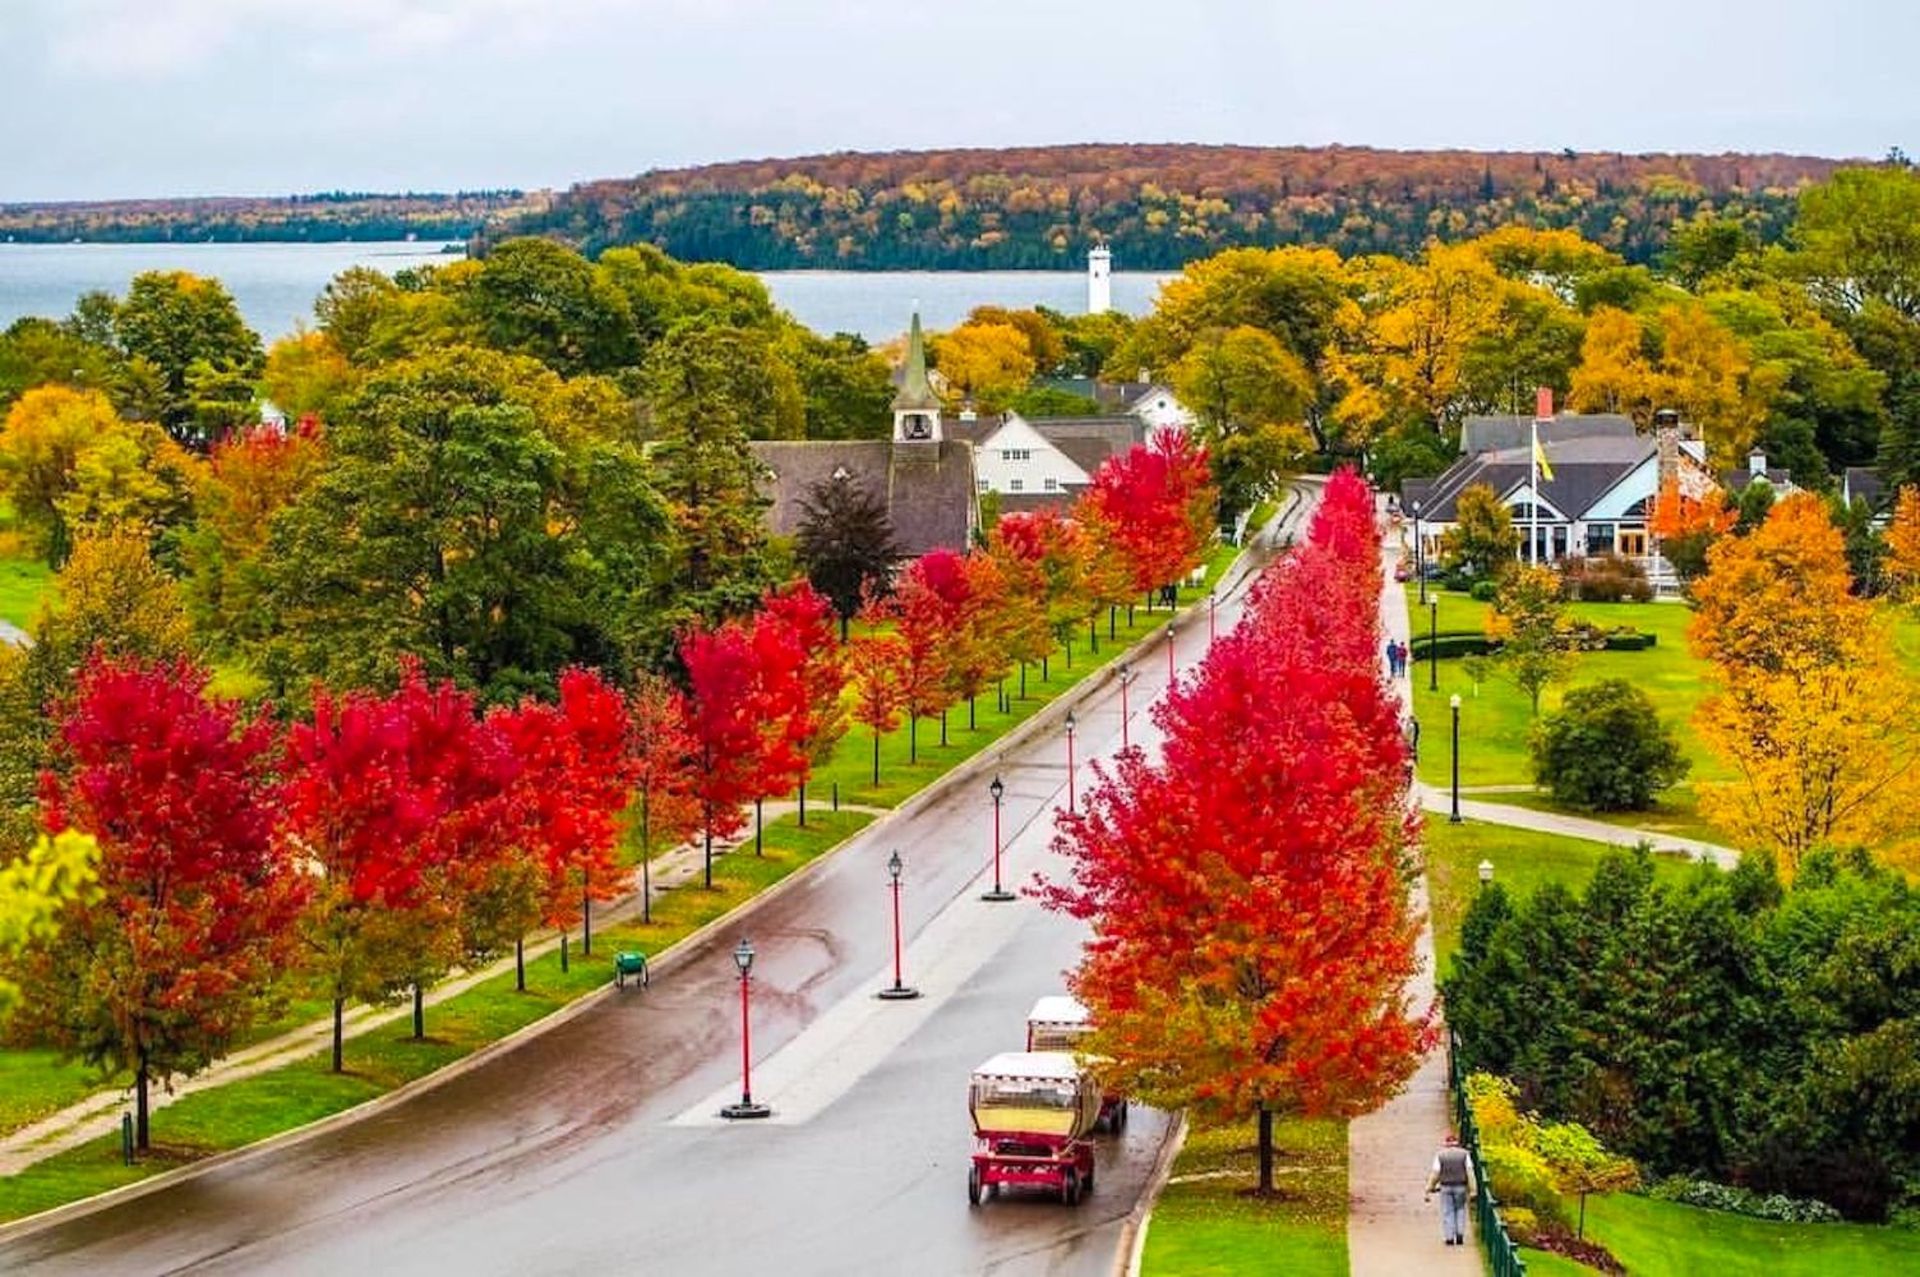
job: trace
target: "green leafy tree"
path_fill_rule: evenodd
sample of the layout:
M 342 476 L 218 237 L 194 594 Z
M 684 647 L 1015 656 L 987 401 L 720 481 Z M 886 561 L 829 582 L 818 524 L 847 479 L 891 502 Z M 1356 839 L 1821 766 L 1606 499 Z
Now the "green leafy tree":
M 1456 501 L 1455 523 L 1442 534 L 1440 548 L 1442 563 L 1450 571 L 1465 571 L 1477 576 L 1499 576 L 1511 568 L 1519 547 L 1519 535 L 1513 525 L 1511 512 L 1486 484 L 1474 484 L 1463 490 Z
M 891 419 L 889 408 L 893 394 L 887 363 L 858 336 L 842 333 L 823 338 L 797 324 L 787 326 L 775 344 L 775 354 L 794 371 L 804 403 L 804 434 L 809 439 L 864 439 L 888 437 Z
M 1529 565 L 1515 565 L 1502 578 L 1487 617 L 1486 630 L 1488 638 L 1499 643 L 1498 665 L 1503 674 L 1528 696 L 1533 716 L 1538 717 L 1540 697 L 1546 687 L 1567 677 L 1577 642 L 1561 595 L 1559 577 L 1550 569 Z
M 1662 723 L 1650 697 L 1626 680 L 1608 679 L 1568 691 L 1559 711 L 1546 717 L 1533 731 L 1530 747 L 1535 780 L 1549 789 L 1559 803 L 1580 810 L 1643 810 L 1651 806 L 1658 792 L 1679 782 L 1691 767 L 1670 727 Z
M 1248 326 L 1203 334 L 1171 370 L 1175 393 L 1198 416 L 1220 494 L 1221 518 L 1227 522 L 1252 506 L 1313 447 L 1303 423 L 1315 390 L 1307 367 L 1269 332 Z
M 525 357 L 459 348 L 380 369 L 327 432 L 328 464 L 270 523 L 267 599 L 281 627 L 266 656 L 267 672 L 285 694 L 314 676 L 340 687 L 391 683 L 408 656 L 494 701 L 514 698 L 524 688 L 544 688 L 569 663 L 621 669 L 653 634 L 650 594 L 664 551 L 665 521 L 637 446 L 623 439 L 618 400 L 600 401 Z
M 734 328 L 701 327 L 680 330 L 659 342 L 649 357 L 646 376 L 655 482 L 666 502 L 673 529 L 672 587 L 680 612 L 712 618 L 749 612 L 771 581 L 763 512 L 766 502 L 759 492 L 761 466 L 748 447 L 749 439 L 765 434 L 780 410 L 781 392 L 762 335 Z
M 323 289 L 313 308 L 321 330 L 351 363 L 363 363 L 373 343 L 376 329 L 384 317 L 399 304 L 401 289 L 389 275 L 370 267 L 355 266 L 339 273 Z
M 1883 303 L 1909 319 L 1920 319 L 1920 174 L 1902 167 L 1840 169 L 1827 181 L 1804 189 L 1793 232 L 1800 248 L 1795 266 L 1819 296 L 1847 310 L 1858 310 L 1871 301 Z
M 251 381 L 260 373 L 264 357 L 259 337 L 246 326 L 230 294 L 219 282 L 180 271 L 137 274 L 114 314 L 114 331 L 127 356 L 148 360 L 163 377 L 165 399 L 160 422 L 181 442 L 205 446 L 225 427 L 248 418 L 252 409 Z
M 628 298 L 573 249 L 545 239 L 519 237 L 498 245 L 484 258 L 483 267 L 460 292 L 460 301 L 487 345 L 498 351 L 532 355 L 562 376 L 609 372 L 638 363 L 641 347 Z

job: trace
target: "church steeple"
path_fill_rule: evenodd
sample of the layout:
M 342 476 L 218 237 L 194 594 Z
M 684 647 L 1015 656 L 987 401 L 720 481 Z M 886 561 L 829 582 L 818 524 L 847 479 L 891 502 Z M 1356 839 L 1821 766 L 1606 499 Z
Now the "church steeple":
M 916 308 L 912 316 L 907 354 L 901 383 L 892 403 L 895 421 L 894 441 L 938 441 L 942 438 L 940 401 L 929 380 L 921 322 Z

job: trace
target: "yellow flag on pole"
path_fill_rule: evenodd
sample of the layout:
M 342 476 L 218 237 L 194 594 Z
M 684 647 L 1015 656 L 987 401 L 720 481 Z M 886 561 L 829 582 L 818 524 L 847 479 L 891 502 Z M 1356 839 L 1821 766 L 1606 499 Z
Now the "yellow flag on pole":
M 1548 482 L 1554 481 L 1554 475 L 1543 448 L 1536 435 L 1533 441 L 1533 459 L 1541 476 Z

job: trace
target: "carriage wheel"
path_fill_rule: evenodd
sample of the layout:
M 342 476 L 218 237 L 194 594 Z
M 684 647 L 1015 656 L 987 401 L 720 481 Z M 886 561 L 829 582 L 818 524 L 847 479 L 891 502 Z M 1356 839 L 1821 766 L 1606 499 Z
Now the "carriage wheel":
M 1115 1130 L 1124 1131 L 1128 1124 L 1129 1118 L 1128 1103 L 1122 1100 L 1116 1107 L 1113 1119 Z
M 981 1205 L 983 1194 L 980 1167 L 976 1164 L 969 1168 L 968 1191 L 968 1198 L 971 1205 L 976 1206 Z
M 1080 1182 L 1077 1170 L 1069 1166 L 1063 1173 L 1061 1191 L 1062 1202 L 1069 1206 L 1076 1206 L 1080 1200 Z

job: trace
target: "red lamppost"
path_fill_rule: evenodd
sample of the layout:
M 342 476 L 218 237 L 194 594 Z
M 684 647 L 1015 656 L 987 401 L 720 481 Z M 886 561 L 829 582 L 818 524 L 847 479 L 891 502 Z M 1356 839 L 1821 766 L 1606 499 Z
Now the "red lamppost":
M 982 894 L 981 899 L 986 901 L 1003 902 L 1015 899 L 1014 893 L 1006 890 L 1002 884 L 1001 869 L 1002 842 L 1001 831 L 1001 806 L 1005 790 L 1003 782 L 997 775 L 988 787 L 993 809 L 993 852 L 994 880 L 992 889 Z
M 1214 640 L 1216 635 L 1216 625 L 1215 616 L 1217 604 L 1217 596 L 1215 591 L 1210 590 L 1208 600 L 1209 640 L 1210 645 Z
M 1130 713 L 1128 703 L 1128 689 L 1137 676 L 1131 664 L 1121 666 L 1118 677 L 1121 692 L 1122 708 L 1122 727 L 1123 749 L 1130 748 Z
M 1076 720 L 1071 708 L 1067 714 L 1064 722 L 1066 737 L 1068 805 L 1069 815 L 1075 812 L 1075 787 L 1074 780 L 1075 758 L 1074 744 L 1076 727 Z
M 1169 622 L 1166 633 L 1167 637 L 1167 643 L 1166 647 L 1168 667 L 1169 690 L 1171 690 L 1176 676 L 1175 667 L 1175 640 L 1176 624 Z
M 903 870 L 903 862 L 899 852 L 895 849 L 886 864 L 891 882 L 893 934 L 893 962 L 894 976 L 892 986 L 879 991 L 876 996 L 884 1000 L 906 1000 L 920 997 L 919 989 L 903 985 L 902 976 L 902 938 L 900 904 L 901 875 Z
M 756 954 L 750 941 L 743 937 L 732 954 L 739 972 L 740 982 L 742 1033 L 742 1089 L 740 1101 L 723 1107 L 720 1114 L 724 1119 L 756 1119 L 771 1116 L 770 1106 L 753 1101 L 751 1090 L 750 999 L 750 972 Z

